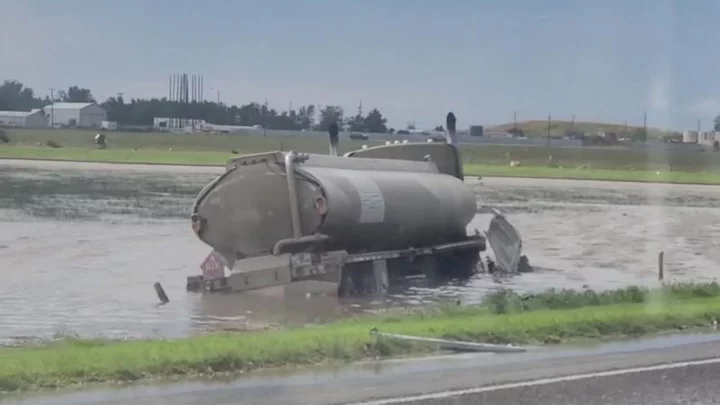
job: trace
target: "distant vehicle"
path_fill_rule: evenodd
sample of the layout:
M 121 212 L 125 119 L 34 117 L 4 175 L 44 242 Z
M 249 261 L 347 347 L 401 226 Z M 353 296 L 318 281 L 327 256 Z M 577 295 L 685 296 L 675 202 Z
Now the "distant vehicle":
M 369 138 L 366 134 L 358 132 L 352 132 L 349 137 L 353 140 L 368 140 Z

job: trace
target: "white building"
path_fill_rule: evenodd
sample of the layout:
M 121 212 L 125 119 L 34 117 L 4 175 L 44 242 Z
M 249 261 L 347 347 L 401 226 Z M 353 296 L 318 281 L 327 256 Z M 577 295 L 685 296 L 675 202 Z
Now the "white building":
M 42 128 L 47 127 L 47 119 L 42 109 L 35 109 L 31 111 L 0 111 L 0 125 L 4 125 L 13 127 L 34 128 Z
M 206 121 L 201 119 L 179 118 L 155 117 L 153 119 L 153 126 L 155 129 L 163 131 L 175 129 L 181 129 L 185 132 L 203 131 L 208 124 Z
M 83 103 L 59 102 L 44 107 L 44 111 L 48 117 L 49 123 L 54 126 L 63 126 L 87 128 L 100 128 L 103 121 L 107 121 L 107 113 L 105 109 L 95 103 Z

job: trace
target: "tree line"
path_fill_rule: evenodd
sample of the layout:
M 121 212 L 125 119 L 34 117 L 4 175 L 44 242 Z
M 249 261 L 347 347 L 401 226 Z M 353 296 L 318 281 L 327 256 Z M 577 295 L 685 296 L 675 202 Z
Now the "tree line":
M 342 123 L 348 131 L 380 133 L 394 132 L 394 129 L 387 127 L 387 120 L 377 108 L 373 109 L 363 115 L 359 112 L 353 116 L 346 116 L 342 106 L 330 105 L 321 108 L 312 104 L 282 111 L 269 107 L 266 101 L 262 104 L 254 102 L 239 106 L 209 101 L 182 103 L 171 101 L 164 97 L 147 99 L 133 98 L 128 101 L 119 94 L 99 103 L 107 112 L 109 121 L 115 121 L 120 126 L 152 126 L 154 117 L 182 118 L 206 121 L 213 124 L 250 126 L 259 125 L 269 129 L 288 130 L 311 130 L 326 131 L 333 122 Z M 53 102 L 97 102 L 92 94 L 91 90 L 76 85 L 53 92 L 52 96 L 38 97 L 33 89 L 16 80 L 6 80 L 0 87 L 0 111 L 29 111 L 36 108 L 41 108 Z

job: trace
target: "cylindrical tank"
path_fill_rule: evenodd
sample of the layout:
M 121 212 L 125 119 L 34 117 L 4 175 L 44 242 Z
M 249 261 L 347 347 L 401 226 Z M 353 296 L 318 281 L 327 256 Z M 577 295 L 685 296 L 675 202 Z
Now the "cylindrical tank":
M 310 235 L 317 232 L 327 235 L 332 239 L 332 248 L 345 249 L 352 252 L 396 249 L 425 246 L 459 240 L 466 236 L 466 227 L 476 213 L 476 200 L 474 192 L 461 180 L 449 175 L 438 173 L 434 163 L 383 159 L 371 159 L 310 155 L 307 162 L 295 164 L 296 190 L 302 235 Z M 294 238 L 290 206 L 291 202 L 282 154 L 255 155 L 252 161 L 245 160 L 210 184 L 198 197 L 194 211 L 204 222 L 198 236 L 216 250 L 228 256 L 245 257 L 269 253 L 279 240 Z
M 424 246 L 457 240 L 466 235 L 466 227 L 475 215 L 476 203 L 474 192 L 459 179 L 444 174 L 375 170 L 363 170 L 310 167 L 299 169 L 309 174 L 320 187 L 315 193 L 315 198 L 322 197 L 326 200 L 327 212 L 316 230 L 335 239 L 337 247 L 352 250 L 381 250 L 406 248 L 412 246 Z M 312 183 L 304 186 L 312 188 Z
M 684 131 L 683 134 L 683 143 L 698 143 L 699 134 L 698 131 L 692 130 L 688 131 Z

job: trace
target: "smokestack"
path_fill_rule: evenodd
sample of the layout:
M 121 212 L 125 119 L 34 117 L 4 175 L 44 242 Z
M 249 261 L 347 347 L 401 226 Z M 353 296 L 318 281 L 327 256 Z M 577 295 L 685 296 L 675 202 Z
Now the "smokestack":
M 339 127 L 337 123 L 333 122 L 329 127 L 330 151 L 331 156 L 338 156 L 339 138 Z
M 452 112 L 449 112 L 446 117 L 446 138 L 448 143 L 454 146 L 457 146 L 456 137 L 456 118 Z

